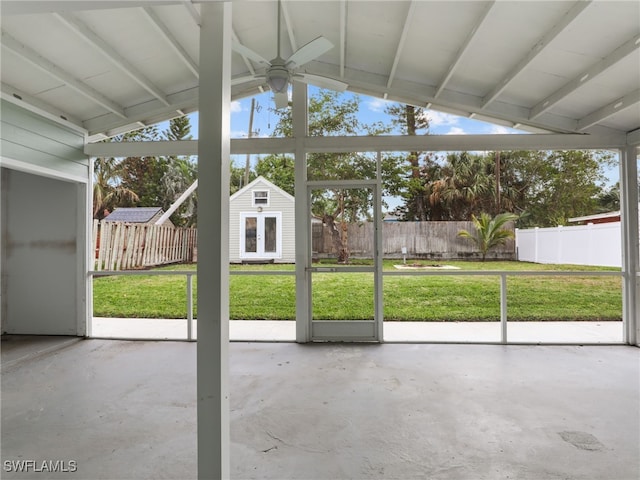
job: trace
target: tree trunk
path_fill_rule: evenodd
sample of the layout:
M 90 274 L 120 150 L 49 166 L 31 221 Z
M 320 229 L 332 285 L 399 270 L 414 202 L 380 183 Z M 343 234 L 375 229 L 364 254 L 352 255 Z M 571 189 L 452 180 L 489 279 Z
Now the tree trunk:
M 416 123 L 417 125 L 415 107 L 411 105 L 406 105 L 405 109 L 407 130 L 407 135 L 412 136 L 416 136 Z M 418 195 L 413 198 L 416 220 L 419 221 L 426 221 L 426 215 L 424 197 L 423 195 Z M 409 161 L 411 165 L 412 172 L 411 174 L 413 179 L 420 179 L 419 152 L 410 152 L 409 157 Z
M 330 230 L 332 238 L 333 249 L 337 254 L 338 263 L 348 263 L 349 255 L 348 249 L 346 247 L 346 242 L 343 241 L 343 236 L 341 231 L 336 224 L 334 217 L 332 215 L 324 214 L 323 217 L 323 222 Z M 341 227 L 344 232 L 346 225 Z

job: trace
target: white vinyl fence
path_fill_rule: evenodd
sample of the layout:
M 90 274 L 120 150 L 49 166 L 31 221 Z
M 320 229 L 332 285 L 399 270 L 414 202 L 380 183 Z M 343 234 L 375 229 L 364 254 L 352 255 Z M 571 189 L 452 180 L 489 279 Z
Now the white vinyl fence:
M 516 249 L 519 260 L 547 264 L 569 264 L 597 266 L 621 267 L 621 222 L 612 222 L 610 223 L 592 224 L 576 226 L 561 226 L 548 228 L 516 229 Z

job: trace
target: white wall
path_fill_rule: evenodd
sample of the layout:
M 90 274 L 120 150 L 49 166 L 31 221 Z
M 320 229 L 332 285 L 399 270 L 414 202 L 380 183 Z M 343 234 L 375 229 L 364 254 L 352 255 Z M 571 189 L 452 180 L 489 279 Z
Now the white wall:
M 2 238 L 0 251 L 1 295 L 0 304 L 1 318 L 0 329 L 3 333 L 69 335 L 84 335 L 87 322 L 88 281 L 86 276 L 88 235 L 88 186 L 90 182 L 90 161 L 83 151 L 86 132 L 38 115 L 3 99 L 0 134 L 0 176 L 2 180 L 0 195 L 0 227 Z
M 20 334 L 77 335 L 81 321 L 78 317 L 78 302 L 84 301 L 79 296 L 78 257 L 82 252 L 83 238 L 78 236 L 78 203 L 80 186 L 74 183 L 57 180 L 2 168 L 3 192 L 3 238 L 4 259 L 2 267 L 4 296 L 3 333 Z
M 518 260 L 549 264 L 571 264 L 597 266 L 621 267 L 621 231 L 620 222 L 610 222 L 612 223 L 593 224 L 577 226 L 563 226 L 547 228 L 521 229 L 516 229 L 516 245 Z

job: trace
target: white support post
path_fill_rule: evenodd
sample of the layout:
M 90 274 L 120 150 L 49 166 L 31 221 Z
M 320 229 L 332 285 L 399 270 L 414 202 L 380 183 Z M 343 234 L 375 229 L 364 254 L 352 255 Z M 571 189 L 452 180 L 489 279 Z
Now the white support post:
M 186 277 L 186 292 L 187 300 L 186 304 L 187 314 L 187 341 L 194 341 L 193 334 L 193 275 L 189 274 Z
M 80 306 L 83 310 L 78 314 L 83 322 L 84 320 L 84 335 L 89 338 L 92 337 L 93 321 L 93 283 L 94 279 L 93 275 L 88 275 L 88 271 L 99 270 L 96 266 L 96 252 L 93 243 L 93 222 L 91 219 L 93 216 L 93 184 L 94 158 L 90 158 L 88 170 L 88 181 L 84 191 L 85 197 L 82 201 L 85 206 L 83 210 L 84 218 L 84 230 L 78 235 L 85 235 L 86 241 L 85 261 L 83 266 L 82 277 L 84 280 L 81 294 L 84 299 Z
M 375 300 L 376 338 L 381 344 L 384 340 L 384 316 L 383 293 L 383 259 L 384 255 L 383 246 L 382 204 L 382 193 L 383 189 L 382 182 L 382 152 L 378 151 L 376 154 L 376 188 L 374 194 L 374 257 L 375 261 L 374 286 L 375 291 L 374 296 Z
M 195 190 L 198 184 L 198 180 L 197 179 L 184 191 L 176 201 L 174 201 L 167 211 L 154 223 L 157 225 L 163 225 L 169 218 Z
M 311 329 L 311 311 L 308 275 L 307 267 L 311 267 L 311 226 L 308 218 L 309 204 L 306 184 L 307 176 L 307 166 L 306 151 L 304 147 L 304 140 L 308 133 L 307 100 L 307 87 L 305 83 L 293 81 L 293 104 L 292 108 L 293 132 L 295 143 L 295 229 L 296 233 L 295 246 L 296 296 L 296 341 L 301 344 L 310 341 Z
M 229 217 L 230 107 L 231 12 L 232 2 L 203 2 L 201 6 L 199 118 L 198 176 L 199 180 L 198 237 L 198 283 L 197 403 L 198 479 L 225 479 L 230 477 L 229 389 L 228 384 L 229 304 L 229 235 L 228 231 Z
M 623 301 L 623 311 L 624 343 L 640 345 L 640 322 L 638 318 L 639 311 L 638 303 L 640 296 L 638 290 L 639 236 L 638 207 L 638 152 L 636 146 L 630 146 L 620 151 L 621 218 L 622 238 Z
M 508 322 L 507 324 L 507 278 L 506 274 L 500 274 L 500 311 L 501 333 L 501 344 L 507 344 L 508 340 L 507 331 Z

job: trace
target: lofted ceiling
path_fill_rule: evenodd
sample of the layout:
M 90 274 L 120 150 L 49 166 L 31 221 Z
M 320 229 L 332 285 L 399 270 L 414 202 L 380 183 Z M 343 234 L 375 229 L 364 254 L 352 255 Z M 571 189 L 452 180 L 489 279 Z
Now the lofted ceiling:
M 350 91 L 421 106 L 536 132 L 627 134 L 640 130 L 640 1 L 437 1 L 283 0 L 281 47 L 284 58 L 320 35 L 334 43 L 333 48 L 298 70 L 346 82 Z M 200 2 L 167 0 L 56 1 L 3 0 L 0 4 L 2 18 L 1 89 L 3 98 L 43 111 L 87 130 L 91 141 L 198 110 Z M 232 2 L 233 39 L 267 59 L 275 58 L 277 41 L 277 2 L 241 0 Z M 232 53 L 231 79 L 263 72 L 265 67 L 236 52 Z M 254 95 L 268 89 L 263 79 L 232 86 L 232 99 Z

